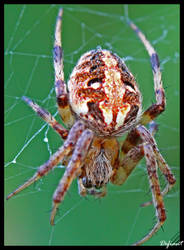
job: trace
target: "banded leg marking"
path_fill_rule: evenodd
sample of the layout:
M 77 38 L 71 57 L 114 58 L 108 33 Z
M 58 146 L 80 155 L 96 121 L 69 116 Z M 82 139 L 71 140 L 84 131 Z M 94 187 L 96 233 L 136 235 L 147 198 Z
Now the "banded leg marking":
M 46 175 L 51 169 L 62 161 L 64 157 L 68 155 L 73 149 L 75 144 L 82 132 L 85 128 L 83 123 L 81 122 L 76 122 L 70 131 L 68 136 L 66 140 L 62 146 L 53 154 L 47 162 L 40 166 L 34 175 L 27 181 L 22 185 L 20 186 L 14 191 L 9 194 L 6 199 L 10 199 L 10 198 L 26 188 L 38 180 L 42 177 Z
M 23 96 L 22 99 L 23 100 L 36 112 L 38 116 L 39 116 L 53 128 L 62 138 L 62 139 L 66 139 L 68 135 L 68 130 L 64 128 L 61 124 L 59 124 L 51 114 L 47 111 L 31 100 L 30 98 Z
M 50 220 L 51 225 L 54 225 L 54 220 L 58 207 L 62 201 L 74 178 L 80 173 L 80 169 L 82 165 L 82 163 L 85 157 L 88 152 L 88 149 L 92 141 L 93 137 L 93 133 L 90 129 L 86 129 L 82 134 L 78 140 L 73 153 L 70 161 L 67 167 L 63 176 L 60 181 L 58 186 L 53 196 L 53 203 L 51 215 Z
M 133 22 L 129 21 L 129 24 L 131 28 L 135 31 L 147 50 L 150 57 L 152 69 L 154 80 L 154 86 L 156 99 L 156 103 L 151 105 L 143 114 L 140 122 L 142 125 L 146 125 L 148 123 L 152 120 L 153 120 L 161 113 L 165 110 L 166 101 L 165 96 L 164 90 L 163 88 L 161 75 L 159 58 L 158 55 L 155 50 L 145 36 L 140 30 Z
M 63 60 L 63 55 L 61 38 L 62 18 L 63 13 L 63 9 L 60 9 L 58 15 L 56 22 L 55 37 L 53 53 L 54 64 L 55 74 L 55 85 L 56 97 L 58 106 L 58 110 L 61 117 L 64 123 L 69 127 L 71 127 L 74 123 L 74 118 L 71 112 L 66 85 L 64 81 L 64 74 L 63 67 L 64 69 Z

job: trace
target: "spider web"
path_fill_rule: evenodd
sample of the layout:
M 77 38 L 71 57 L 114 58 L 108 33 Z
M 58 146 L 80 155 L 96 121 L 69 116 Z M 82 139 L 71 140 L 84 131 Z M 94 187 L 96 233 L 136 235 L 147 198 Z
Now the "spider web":
M 161 152 L 171 168 L 177 179 L 177 184 L 164 200 L 168 218 L 163 227 L 147 244 L 160 245 L 161 240 L 169 241 L 179 230 L 179 89 L 179 6 L 173 5 L 63 5 L 64 11 L 63 31 L 64 63 L 65 79 L 67 80 L 79 57 L 85 52 L 98 46 L 112 50 L 125 60 L 127 65 L 135 76 L 143 96 L 143 107 L 145 108 L 155 101 L 153 87 L 153 79 L 148 55 L 140 41 L 133 32 L 126 24 L 125 20 L 127 15 L 138 25 L 155 47 L 160 57 L 164 86 L 166 90 L 167 108 L 163 115 L 158 118 L 159 130 L 155 137 Z M 61 122 L 57 112 L 54 85 L 54 71 L 52 61 L 52 49 L 56 16 L 60 5 L 5 5 L 5 142 L 5 195 L 32 176 L 36 169 L 52 155 L 62 143 L 58 135 L 40 119 L 36 115 L 20 98 L 25 94 L 54 115 L 57 120 Z M 140 163 L 124 185 L 119 187 L 108 184 L 108 195 L 99 201 L 91 197 L 86 199 L 79 197 L 76 181 L 73 182 L 57 215 L 55 228 L 49 225 L 49 219 L 52 195 L 58 183 L 64 172 L 64 168 L 59 166 L 47 176 L 21 193 L 5 203 L 5 245 L 128 245 L 138 240 L 148 232 L 155 222 L 155 211 L 153 207 L 140 208 L 140 204 L 150 200 L 150 195 L 144 159 Z M 161 187 L 164 187 L 164 177 L 160 176 Z

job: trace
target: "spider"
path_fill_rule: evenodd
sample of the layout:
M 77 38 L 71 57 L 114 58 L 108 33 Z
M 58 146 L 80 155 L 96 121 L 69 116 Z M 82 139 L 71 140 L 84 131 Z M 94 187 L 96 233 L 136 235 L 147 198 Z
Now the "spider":
M 127 20 L 128 24 L 136 33 L 147 50 L 150 57 L 154 80 L 154 87 L 156 99 L 156 103 L 152 104 L 146 111 L 142 112 L 142 98 L 135 79 L 133 75 L 119 56 L 105 49 L 97 48 L 82 55 L 74 69 L 66 86 L 64 80 L 62 42 L 61 39 L 61 32 L 63 9 L 60 8 L 56 22 L 55 35 L 53 54 L 55 74 L 55 87 L 58 109 L 60 115 L 67 128 L 58 123 L 50 113 L 39 106 L 27 97 L 22 98 L 33 110 L 59 134 L 64 141 L 64 143 L 50 158 L 47 162 L 40 166 L 34 175 L 27 181 L 7 196 L 7 200 L 47 174 L 58 164 L 62 162 L 66 169 L 54 193 L 50 221 L 51 225 L 54 225 L 54 220 L 58 207 L 63 200 L 65 195 L 74 179 L 77 178 L 79 193 L 81 196 L 92 195 L 96 197 L 102 197 L 106 195 L 106 186 L 109 181 L 116 185 L 122 185 L 127 179 L 141 159 L 145 156 L 149 182 L 152 195 L 152 200 L 143 204 L 143 206 L 153 204 L 156 211 L 157 222 L 150 231 L 140 240 L 133 245 L 140 245 L 152 237 L 159 229 L 163 224 L 166 219 L 166 214 L 163 200 L 163 196 L 169 191 L 176 181 L 174 176 L 158 149 L 154 137 L 157 127 L 153 120 L 165 110 L 166 101 L 162 82 L 158 55 L 145 36 L 135 24 L 131 21 Z M 167 184 L 162 192 L 160 188 L 157 172 L 157 165 L 165 177 Z M 128 131 L 126 139 L 122 142 L 118 142 L 117 138 L 121 136 Z M 149 129 L 145 128 L 146 123 L 150 125 Z

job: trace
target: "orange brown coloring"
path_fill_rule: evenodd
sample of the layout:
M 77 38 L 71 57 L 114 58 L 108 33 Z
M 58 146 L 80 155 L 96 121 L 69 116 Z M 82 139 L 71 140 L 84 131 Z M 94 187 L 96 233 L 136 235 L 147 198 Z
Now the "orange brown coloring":
M 70 104 L 75 116 L 81 119 L 88 124 L 89 127 L 95 131 L 97 135 L 106 136 L 119 135 L 130 129 L 139 119 L 141 112 L 141 96 L 135 80 L 133 76 L 121 58 L 109 51 L 100 49 L 98 49 L 87 52 L 80 58 L 70 77 L 68 84 Z

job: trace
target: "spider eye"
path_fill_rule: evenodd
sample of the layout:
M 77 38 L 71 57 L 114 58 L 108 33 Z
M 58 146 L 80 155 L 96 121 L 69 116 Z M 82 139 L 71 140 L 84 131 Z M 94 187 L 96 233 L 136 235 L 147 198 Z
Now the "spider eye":
M 93 187 L 92 186 L 91 180 L 86 178 L 87 177 L 83 177 L 82 180 L 84 187 L 89 188 Z
M 128 86 L 129 86 L 135 90 L 134 86 L 131 82 L 125 81 L 124 84 Z

